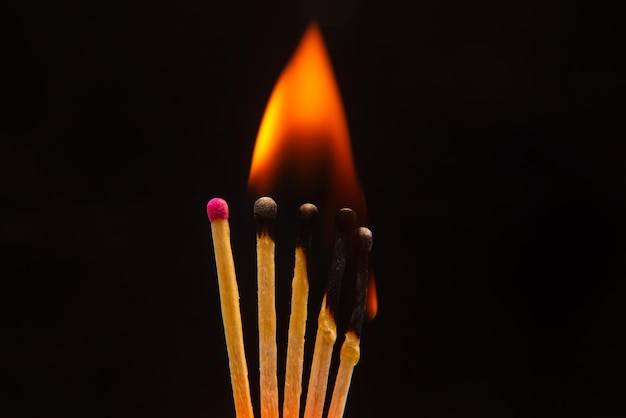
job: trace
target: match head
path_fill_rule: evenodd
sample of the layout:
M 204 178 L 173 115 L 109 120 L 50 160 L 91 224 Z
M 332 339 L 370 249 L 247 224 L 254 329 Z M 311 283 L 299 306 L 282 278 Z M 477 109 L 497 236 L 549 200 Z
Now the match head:
M 268 197 L 262 197 L 257 199 L 254 205 L 254 216 L 257 221 L 270 222 L 274 221 L 276 217 L 277 209 L 277 204 L 272 198 Z
M 308 252 L 311 244 L 312 234 L 313 225 L 317 216 L 318 210 L 316 206 L 310 203 L 305 203 L 300 206 L 298 210 L 300 217 L 300 228 L 298 237 L 296 245 L 301 248 Z
M 227 202 L 223 199 L 219 198 L 213 198 L 208 202 L 207 207 L 207 213 L 209 218 L 211 222 L 217 219 L 228 219 L 229 215 L 229 210 Z
M 366 227 L 358 227 L 354 232 L 355 240 L 358 246 L 362 251 L 366 252 L 370 252 L 372 248 L 373 243 L 373 239 L 372 235 L 371 230 Z
M 305 203 L 300 206 L 298 210 L 302 221 L 306 223 L 312 223 L 317 215 L 318 209 L 314 204 L 309 203 Z
M 336 219 L 336 230 L 345 234 L 351 234 L 356 227 L 357 221 L 357 215 L 352 209 L 348 208 L 343 208 L 338 211 Z

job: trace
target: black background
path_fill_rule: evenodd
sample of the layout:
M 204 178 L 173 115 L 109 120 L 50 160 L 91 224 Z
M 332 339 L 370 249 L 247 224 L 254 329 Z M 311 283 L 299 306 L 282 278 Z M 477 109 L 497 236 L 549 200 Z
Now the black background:
M 623 12 L 616 2 L 457 2 L 415 1 L 361 2 L 216 2 L 174 1 L 13 3 L 7 7 L 3 54 L 3 119 L 0 152 L 0 240 L 2 251 L 0 299 L 2 310 L 0 413 L 3 417 L 234 417 L 206 201 L 218 195 L 229 201 L 255 408 L 258 413 L 255 313 L 253 198 L 245 189 L 255 136 L 271 89 L 311 18 L 318 17 L 345 105 L 356 164 L 367 198 L 380 310 L 374 321 L 364 324 L 361 361 L 356 367 L 345 417 L 624 417 L 626 381 L 626 264 L 626 145 L 620 129 L 624 113 Z M 285 328 L 294 227 L 289 218 L 297 206 L 286 196 L 275 196 L 284 220 L 277 241 L 279 328 Z M 326 271 L 318 262 L 318 279 L 312 282 L 311 315 L 316 316 Z

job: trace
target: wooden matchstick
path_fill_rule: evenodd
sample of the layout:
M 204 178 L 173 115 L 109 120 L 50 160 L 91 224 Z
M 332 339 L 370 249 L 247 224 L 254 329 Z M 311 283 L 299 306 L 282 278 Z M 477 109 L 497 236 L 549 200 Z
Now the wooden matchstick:
M 300 400 L 302 389 L 302 381 L 307 310 L 309 289 L 309 282 L 308 275 L 310 255 L 310 245 L 312 233 L 312 226 L 317 213 L 317 206 L 308 203 L 300 206 L 299 210 L 301 221 L 300 230 L 295 250 L 295 260 L 292 284 L 291 310 L 289 324 L 283 407 L 283 418 L 296 418 L 300 416 Z
M 338 308 L 340 288 L 346 264 L 347 249 L 351 242 L 351 237 L 356 225 L 356 216 L 353 210 L 348 208 L 344 208 L 339 211 L 336 221 L 336 236 L 326 289 L 318 318 L 318 324 L 307 392 L 304 418 L 321 418 L 323 411 L 327 387 L 330 364 L 334 345 L 337 336 L 335 314 Z
M 368 282 L 368 254 L 371 250 L 372 244 L 372 234 L 368 228 L 360 227 L 355 232 L 355 247 L 357 266 L 357 274 L 354 305 L 345 339 L 340 351 L 340 361 L 327 418 L 341 418 L 344 412 L 354 368 L 360 358 L 360 338 L 363 321 L 366 314 L 366 305 Z
M 254 215 L 257 222 L 257 270 L 258 304 L 259 350 L 260 390 L 261 418 L 279 418 L 277 370 L 276 318 L 275 295 L 275 241 L 273 235 L 273 223 L 276 216 L 277 206 L 274 200 L 269 197 L 261 197 L 254 203 Z
M 229 212 L 227 203 L 223 199 L 215 198 L 209 201 L 207 205 L 207 212 L 211 225 L 217 272 L 224 331 L 227 347 L 232 388 L 236 413 L 237 418 L 253 418 L 253 412 L 248 377 L 248 372 L 243 341 L 243 335 L 239 299 L 239 295 L 230 240 Z

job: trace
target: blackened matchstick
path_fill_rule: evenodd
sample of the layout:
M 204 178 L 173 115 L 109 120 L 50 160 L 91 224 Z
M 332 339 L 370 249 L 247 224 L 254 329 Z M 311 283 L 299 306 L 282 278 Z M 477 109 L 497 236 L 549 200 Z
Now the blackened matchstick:
M 318 211 L 316 206 L 308 202 L 298 207 L 301 221 L 300 228 L 295 250 L 294 273 L 292 281 L 291 309 L 289 323 L 283 407 L 283 418 L 300 417 L 300 401 L 302 390 L 302 381 L 305 338 L 309 289 L 309 275 L 310 249 L 312 237 L 312 227 Z
M 352 234 L 356 226 L 356 214 L 352 209 L 344 208 L 338 212 L 336 220 L 336 235 L 330 267 L 326 291 L 324 295 L 318 319 L 318 327 L 316 335 L 314 350 L 309 379 L 305 409 L 304 418 L 321 418 L 323 412 L 333 347 L 337 337 L 336 322 L 335 316 L 338 309 L 340 289 L 345 269 L 348 246 L 352 244 Z
M 368 254 L 371 250 L 373 241 L 371 231 L 365 227 L 358 227 L 354 234 L 357 271 L 354 305 L 345 338 L 340 351 L 340 361 L 327 418 L 341 418 L 343 415 L 354 368 L 360 359 L 360 338 L 363 321 L 366 314 L 366 305 L 368 282 Z
M 257 224 L 257 270 L 258 304 L 259 350 L 260 388 L 261 418 L 279 418 L 277 370 L 276 318 L 275 295 L 275 243 L 273 231 L 273 226 L 277 211 L 276 201 L 269 197 L 261 197 L 254 203 L 254 214 Z
M 220 198 L 214 198 L 207 203 L 207 212 L 211 225 L 217 272 L 221 307 L 223 323 L 229 361 L 230 374 L 236 414 L 237 418 L 253 418 L 253 414 L 244 346 L 238 287 L 237 283 L 230 239 L 229 210 L 226 201 Z

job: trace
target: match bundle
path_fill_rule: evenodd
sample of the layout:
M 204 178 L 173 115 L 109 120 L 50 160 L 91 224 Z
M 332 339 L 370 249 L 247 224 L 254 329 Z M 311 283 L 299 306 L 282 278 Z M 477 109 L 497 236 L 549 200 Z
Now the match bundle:
M 260 418 L 300 418 L 306 324 L 308 312 L 310 246 L 313 226 L 317 213 L 317 207 L 311 203 L 301 204 L 299 211 L 301 222 L 294 257 L 294 266 L 285 371 L 281 410 L 279 402 L 276 331 L 275 280 L 275 245 L 273 226 L 277 211 L 276 202 L 269 197 L 261 197 L 254 203 L 254 215 L 257 226 L 256 240 L 257 258 L 259 367 L 260 377 Z M 368 228 L 357 225 L 357 217 L 352 209 L 344 208 L 337 213 L 334 246 L 324 295 L 318 317 L 318 324 L 304 407 L 304 418 L 321 418 L 325 407 L 331 361 L 337 336 L 336 316 L 341 284 L 346 267 L 348 250 L 353 248 L 356 262 L 355 298 L 351 316 L 339 354 L 339 366 L 332 391 L 327 418 L 339 418 L 343 416 L 353 371 L 360 358 L 360 335 L 365 314 L 368 274 L 368 255 L 372 246 L 372 234 Z M 243 337 L 239 296 L 230 238 L 229 213 L 227 202 L 219 197 L 208 201 L 207 212 L 211 223 L 222 314 L 236 418 L 254 418 Z

